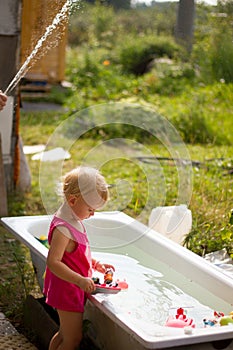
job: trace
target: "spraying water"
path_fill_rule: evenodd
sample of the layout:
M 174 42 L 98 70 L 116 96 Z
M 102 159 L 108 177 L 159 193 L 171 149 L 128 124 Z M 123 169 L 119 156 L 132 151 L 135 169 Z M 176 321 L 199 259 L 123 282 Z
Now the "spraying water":
M 60 11 L 55 17 L 52 22 L 46 29 L 45 33 L 44 34 L 38 41 L 34 49 L 30 55 L 28 56 L 26 60 L 17 73 L 8 86 L 4 92 L 6 94 L 10 92 L 10 91 L 14 89 L 20 80 L 26 73 L 31 66 L 28 65 L 33 62 L 35 63 L 37 59 L 41 57 L 41 55 L 37 57 L 38 52 L 44 43 L 57 27 L 57 26 L 61 24 L 62 20 L 66 19 L 71 9 L 72 3 L 73 5 L 73 0 L 67 0 Z M 46 45 L 48 46 L 44 48 L 43 53 L 44 55 L 52 46 L 51 44 L 50 46 Z M 54 41 L 53 46 L 55 46 L 56 42 L 55 43 Z

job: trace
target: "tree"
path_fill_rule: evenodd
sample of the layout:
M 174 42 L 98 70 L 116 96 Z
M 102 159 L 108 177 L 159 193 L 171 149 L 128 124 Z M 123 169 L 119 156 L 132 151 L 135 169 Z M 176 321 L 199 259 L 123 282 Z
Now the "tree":
M 187 50 L 189 52 L 191 52 L 192 48 L 193 36 L 194 27 L 195 5 L 195 1 L 193 0 L 180 0 L 179 3 L 178 7 L 177 20 L 175 32 L 175 36 L 178 43 L 182 44 Z

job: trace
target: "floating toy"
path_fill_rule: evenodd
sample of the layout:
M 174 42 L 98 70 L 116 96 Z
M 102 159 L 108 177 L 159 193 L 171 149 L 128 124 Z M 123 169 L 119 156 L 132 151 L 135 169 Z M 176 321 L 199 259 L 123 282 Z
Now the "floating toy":
M 231 324 L 233 324 L 233 312 L 230 312 L 230 314 L 226 316 L 221 317 L 220 322 L 219 320 L 220 326 L 225 326 Z
M 169 316 L 168 320 L 166 321 L 165 326 L 170 327 L 183 328 L 188 326 L 192 326 L 190 327 L 195 328 L 195 324 L 193 323 L 193 319 L 187 319 L 183 320 L 181 319 L 177 319 L 172 316 Z
M 219 323 L 220 319 L 224 316 L 224 313 L 222 312 L 214 311 L 214 318 L 212 319 L 203 319 L 204 327 L 212 327 L 216 325 L 219 325 L 220 321 Z
M 38 241 L 44 245 L 45 247 L 49 248 L 49 245 L 47 237 L 45 235 L 41 235 L 38 239 L 38 237 L 36 237 Z
M 178 310 L 177 308 L 177 314 L 174 316 L 169 316 L 165 324 L 165 326 L 169 327 L 182 328 L 189 326 L 193 328 L 195 328 L 195 325 L 193 319 L 190 318 L 190 319 L 184 314 L 184 310 L 183 308 L 179 308 Z
M 208 319 L 210 320 L 206 319 L 203 319 L 204 327 L 206 327 L 210 326 L 211 327 L 216 325 L 217 323 L 218 325 L 218 321 L 215 319 Z
M 223 317 L 224 315 L 224 313 L 223 312 L 215 311 L 214 312 L 214 317 L 219 318 Z M 231 313 L 230 312 L 230 314 L 231 314 Z

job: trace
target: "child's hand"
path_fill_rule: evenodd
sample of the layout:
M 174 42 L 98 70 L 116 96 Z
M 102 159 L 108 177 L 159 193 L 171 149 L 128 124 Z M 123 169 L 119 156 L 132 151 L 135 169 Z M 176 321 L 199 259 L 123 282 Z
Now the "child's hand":
M 95 268 L 95 270 L 99 272 L 104 274 L 106 271 L 106 270 L 111 268 L 114 272 L 115 271 L 115 267 L 113 265 L 109 264 L 101 263 L 102 262 L 97 262 Z
M 87 293 L 92 293 L 96 288 L 94 282 L 91 278 L 87 277 L 82 277 L 78 285 L 79 285 L 79 287 Z

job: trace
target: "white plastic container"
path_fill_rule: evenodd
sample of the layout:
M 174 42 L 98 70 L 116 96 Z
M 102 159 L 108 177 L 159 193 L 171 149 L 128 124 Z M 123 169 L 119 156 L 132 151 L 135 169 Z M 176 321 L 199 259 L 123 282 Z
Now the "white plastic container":
M 158 232 L 164 235 L 175 242 L 181 244 L 185 235 L 189 233 L 191 229 L 192 225 L 192 216 L 191 211 L 183 204 L 178 206 L 171 206 L 157 207 L 152 210 L 149 219 L 149 227 Z

